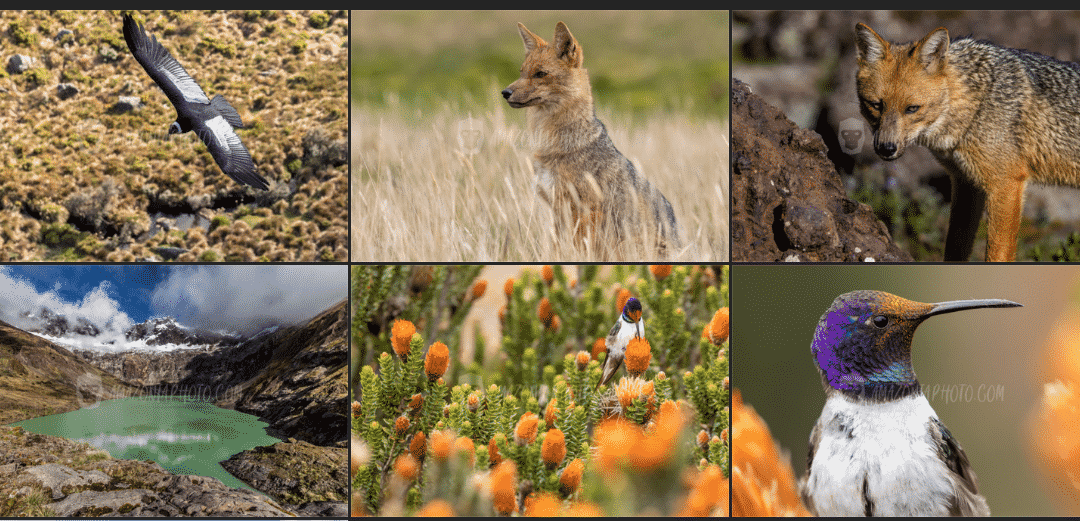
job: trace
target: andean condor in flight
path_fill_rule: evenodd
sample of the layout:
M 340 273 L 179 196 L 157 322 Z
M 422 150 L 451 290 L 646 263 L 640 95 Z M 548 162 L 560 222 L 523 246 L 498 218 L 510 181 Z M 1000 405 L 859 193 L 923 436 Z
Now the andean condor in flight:
M 124 35 L 128 46 L 135 58 L 164 92 L 177 111 L 177 119 L 169 128 L 169 134 L 194 131 L 202 140 L 223 172 L 237 182 L 265 190 L 270 189 L 267 181 L 257 173 L 249 153 L 232 128 L 241 128 L 243 124 L 237 111 L 219 94 L 210 99 L 174 57 L 151 35 L 146 34 L 142 25 L 138 23 L 129 15 L 124 14 Z

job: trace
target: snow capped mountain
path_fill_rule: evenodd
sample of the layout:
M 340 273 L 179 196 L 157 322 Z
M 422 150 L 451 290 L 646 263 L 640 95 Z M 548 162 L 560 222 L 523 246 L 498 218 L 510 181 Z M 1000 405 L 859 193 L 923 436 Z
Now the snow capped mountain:
M 84 317 L 71 318 L 59 314 L 43 306 L 36 313 L 24 312 L 21 317 L 31 324 L 26 331 L 74 350 L 84 350 L 106 352 L 139 351 L 171 351 L 181 349 L 202 349 L 236 345 L 243 340 L 238 335 L 219 332 L 200 332 L 180 324 L 172 317 L 156 317 L 124 329 L 110 322 L 103 325 L 96 325 Z

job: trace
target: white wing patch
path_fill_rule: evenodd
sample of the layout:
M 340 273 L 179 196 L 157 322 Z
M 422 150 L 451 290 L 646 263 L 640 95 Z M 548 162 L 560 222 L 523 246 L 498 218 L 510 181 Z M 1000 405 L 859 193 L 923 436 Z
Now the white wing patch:
M 199 85 L 190 76 L 178 61 L 169 54 L 167 50 L 156 42 L 156 38 L 152 37 L 154 41 L 150 48 L 155 55 L 152 61 L 158 65 L 160 70 L 181 93 L 187 102 L 209 103 L 209 99 Z
M 221 116 L 217 116 L 205 122 L 206 126 L 211 130 L 213 140 L 217 148 L 221 151 L 225 163 L 221 165 L 223 170 L 228 171 L 232 171 L 233 159 L 235 151 L 243 148 L 242 142 L 232 129 L 231 125 Z

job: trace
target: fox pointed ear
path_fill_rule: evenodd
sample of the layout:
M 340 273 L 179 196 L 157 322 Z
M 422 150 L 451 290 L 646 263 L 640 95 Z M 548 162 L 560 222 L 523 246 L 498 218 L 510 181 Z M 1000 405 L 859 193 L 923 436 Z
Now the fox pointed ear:
M 582 67 L 583 63 L 583 53 L 581 47 L 563 22 L 559 21 L 556 26 L 553 43 L 558 58 L 564 59 L 569 63 L 571 67 L 578 68 Z
M 545 45 L 547 43 L 541 38 L 527 29 L 522 23 L 518 22 L 518 29 L 525 46 L 526 53 L 530 53 L 541 46 Z
M 856 45 L 859 62 L 869 64 L 875 63 L 881 60 L 888 54 L 890 44 L 868 26 L 860 22 L 856 26 Z
M 916 53 L 919 57 L 920 61 L 929 72 L 937 72 L 945 62 L 945 58 L 950 42 L 948 33 L 946 27 L 939 27 L 923 38 L 916 46 Z

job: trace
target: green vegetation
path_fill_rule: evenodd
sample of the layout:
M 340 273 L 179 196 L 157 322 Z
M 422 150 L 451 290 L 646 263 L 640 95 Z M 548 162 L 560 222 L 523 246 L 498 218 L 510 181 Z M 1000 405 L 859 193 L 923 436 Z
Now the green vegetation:
M 494 82 L 500 89 L 517 78 L 525 52 L 515 23 L 520 22 L 549 42 L 556 21 L 563 20 L 585 51 L 585 67 L 589 72 L 597 105 L 639 116 L 657 111 L 680 112 L 712 118 L 726 118 L 728 107 L 728 12 L 641 12 L 627 11 L 596 13 L 575 12 L 562 18 L 515 12 L 359 12 L 353 13 L 352 100 L 383 107 L 392 97 L 426 111 L 446 103 L 505 103 L 489 86 Z

